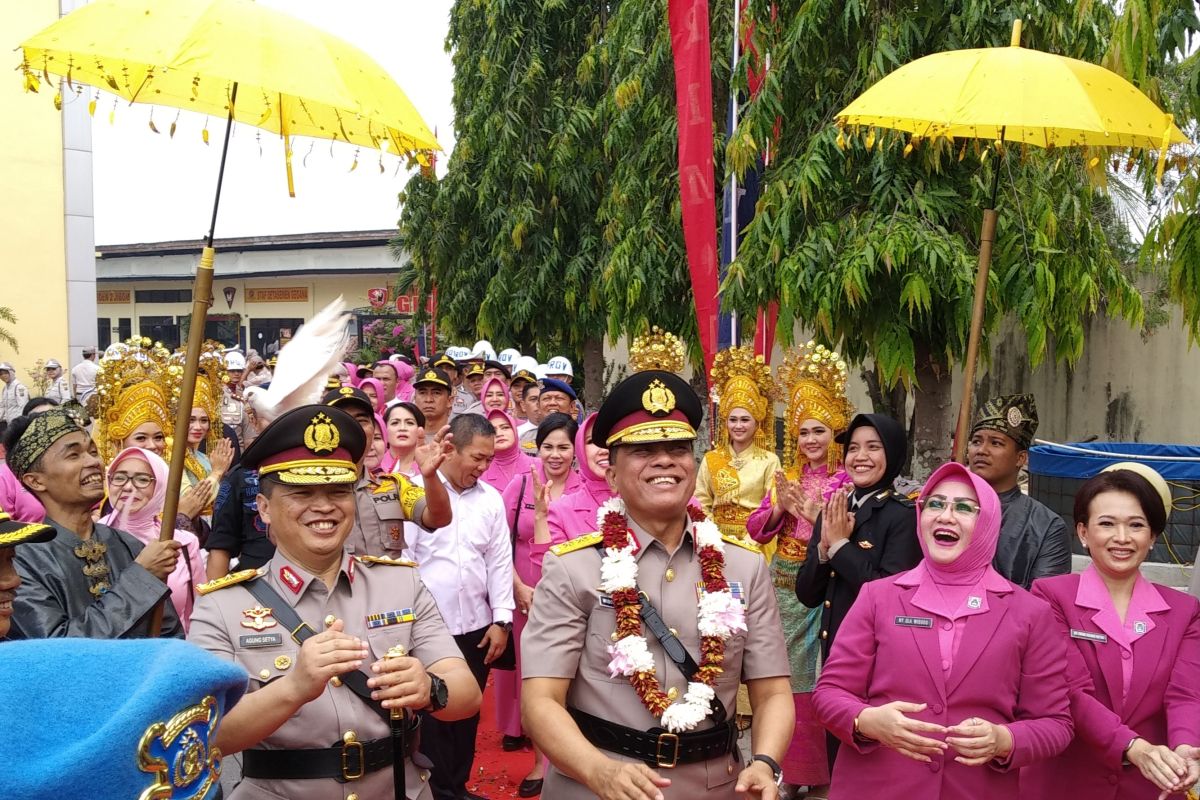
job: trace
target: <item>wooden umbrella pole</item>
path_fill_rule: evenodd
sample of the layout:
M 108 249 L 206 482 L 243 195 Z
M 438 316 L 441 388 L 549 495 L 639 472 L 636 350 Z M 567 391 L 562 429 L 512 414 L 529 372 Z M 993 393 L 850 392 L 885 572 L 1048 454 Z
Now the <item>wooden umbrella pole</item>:
M 187 437 L 201 349 L 204 341 L 207 313 L 213 302 L 212 296 L 215 228 L 232 125 L 238 84 L 234 83 L 231 91 L 229 109 L 215 195 L 212 220 L 205 247 L 202 251 L 193 287 L 193 304 L 189 327 L 185 359 L 176 414 L 167 487 L 160 529 L 160 540 L 173 539 L 187 448 Z M 161 603 L 156 607 L 151 620 L 150 631 L 153 636 L 161 635 L 163 608 Z M 219 420 L 214 420 L 212 424 L 220 424 Z
M 991 191 L 990 206 L 983 211 L 978 267 L 975 281 L 971 324 L 969 333 L 968 346 L 964 368 L 962 395 L 954 439 L 953 460 L 965 464 L 978 354 L 986 303 L 986 292 L 997 223 L 998 188 L 1003 156 L 1003 150 L 998 148 L 996 155 Z M 1002 126 L 1000 134 L 1000 144 L 1004 141 L 1006 130 Z M 1014 41 L 1019 37 L 1019 19 L 1014 34 Z

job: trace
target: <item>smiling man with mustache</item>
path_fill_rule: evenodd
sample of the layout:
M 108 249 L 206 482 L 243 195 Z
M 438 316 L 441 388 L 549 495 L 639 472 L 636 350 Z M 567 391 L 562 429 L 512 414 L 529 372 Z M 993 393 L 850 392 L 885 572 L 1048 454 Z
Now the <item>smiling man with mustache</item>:
M 154 541 L 145 546 L 133 536 L 93 521 L 92 510 L 104 497 L 104 470 L 95 445 L 77 415 L 67 409 L 57 408 L 17 420 L 7 431 L 8 463 L 17 477 L 46 508 L 46 522 L 58 533 L 52 541 L 27 545 L 16 553 L 16 566 L 23 586 L 14 603 L 16 623 L 26 637 L 140 638 L 157 635 L 181 638 L 184 631 L 171 604 L 166 602 L 161 632 L 148 629 L 151 613 L 170 593 L 165 579 L 174 569 L 181 547 L 177 541 Z

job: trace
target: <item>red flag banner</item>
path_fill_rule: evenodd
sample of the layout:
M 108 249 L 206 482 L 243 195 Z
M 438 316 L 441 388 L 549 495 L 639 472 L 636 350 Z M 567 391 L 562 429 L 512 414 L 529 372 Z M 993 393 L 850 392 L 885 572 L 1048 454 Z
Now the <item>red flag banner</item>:
M 675 71 L 679 146 L 678 150 L 683 232 L 694 296 L 698 330 L 707 373 L 711 371 L 717 343 L 718 301 L 718 265 L 713 152 L 713 129 L 710 40 L 708 0 L 669 0 L 668 14 Z

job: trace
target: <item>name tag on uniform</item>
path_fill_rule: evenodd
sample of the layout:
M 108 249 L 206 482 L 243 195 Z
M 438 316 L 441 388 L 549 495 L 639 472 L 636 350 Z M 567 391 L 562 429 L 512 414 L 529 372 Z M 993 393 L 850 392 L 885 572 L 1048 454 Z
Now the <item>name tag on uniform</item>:
M 600 605 L 606 608 L 615 609 L 615 604 L 610 594 L 605 593 L 601 593 L 598 599 Z
M 395 610 L 367 615 L 366 620 L 368 629 L 375 629 L 397 624 L 411 622 L 415 621 L 415 616 L 412 608 L 403 608 L 405 609 Z
M 895 616 L 895 624 L 899 626 L 931 629 L 933 626 L 933 622 L 932 618 L 905 616 Z
M 283 645 L 283 633 L 273 633 L 271 634 L 257 634 L 243 635 L 239 637 L 239 647 L 249 649 Z
M 1070 634 L 1071 638 L 1085 640 L 1100 643 L 1108 643 L 1108 638 L 1106 634 L 1076 629 L 1070 629 Z

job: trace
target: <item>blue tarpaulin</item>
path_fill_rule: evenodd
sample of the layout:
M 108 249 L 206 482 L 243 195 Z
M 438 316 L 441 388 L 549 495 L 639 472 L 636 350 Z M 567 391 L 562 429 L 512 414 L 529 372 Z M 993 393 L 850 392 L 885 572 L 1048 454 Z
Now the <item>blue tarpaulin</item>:
M 1092 477 L 1105 467 L 1121 461 L 1139 461 L 1153 468 L 1169 481 L 1200 481 L 1200 447 L 1174 444 L 1122 442 L 1093 442 L 1067 445 L 1035 445 L 1030 450 L 1028 469 L 1032 474 L 1051 477 L 1086 479 Z

